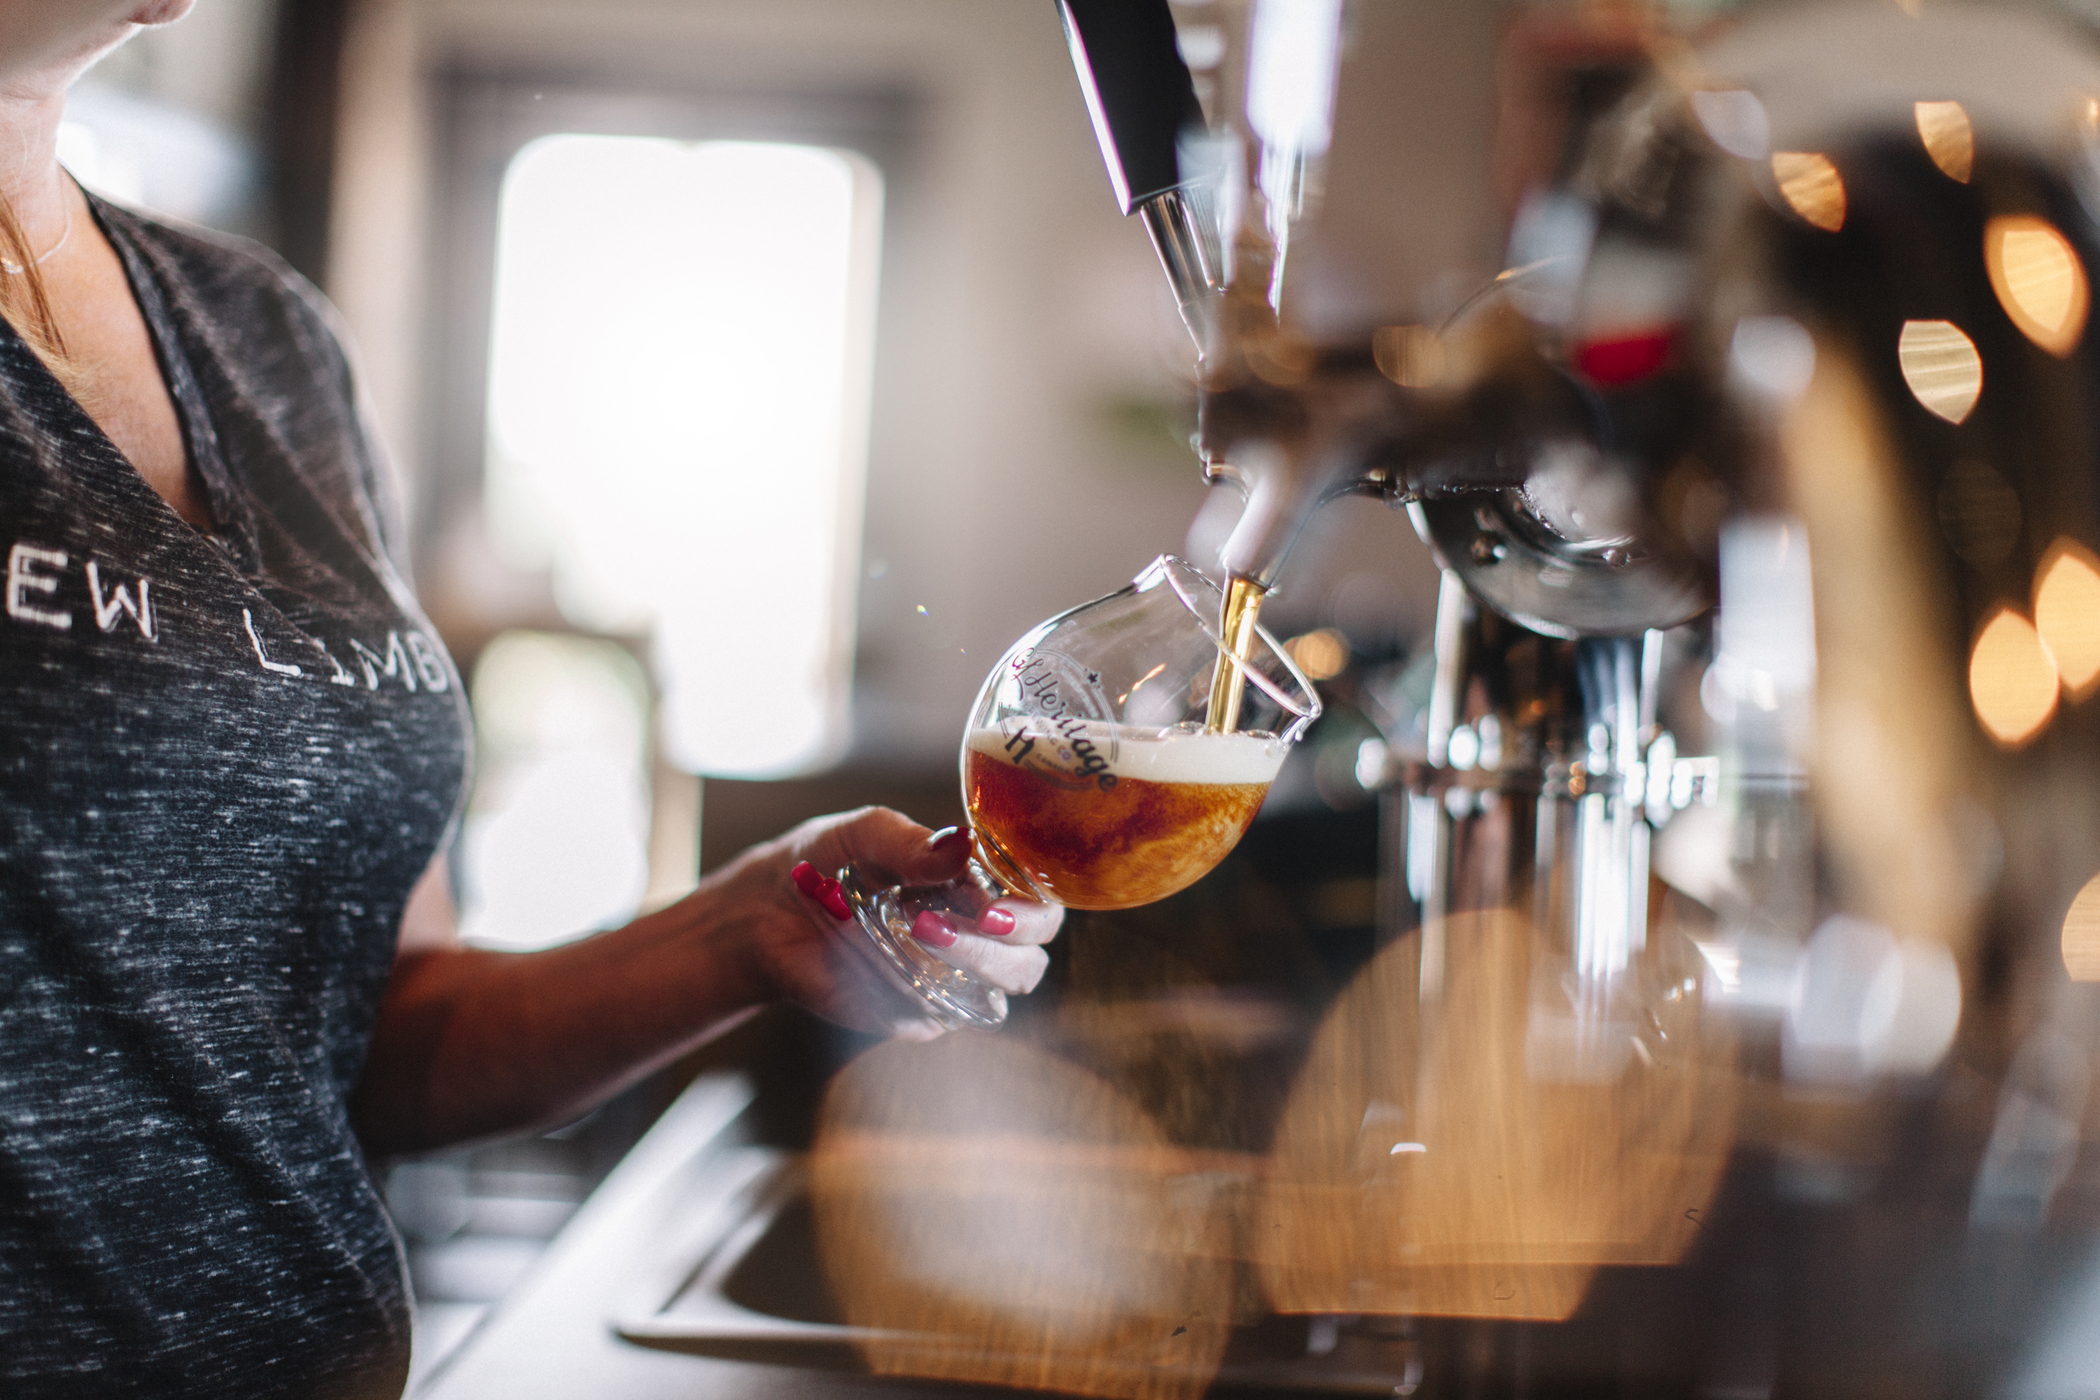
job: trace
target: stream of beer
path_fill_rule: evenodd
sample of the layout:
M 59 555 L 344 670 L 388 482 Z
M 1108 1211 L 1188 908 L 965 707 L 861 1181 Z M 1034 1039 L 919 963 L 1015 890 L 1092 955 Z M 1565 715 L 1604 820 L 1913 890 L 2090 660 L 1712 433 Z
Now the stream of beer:
M 1251 577 L 1235 575 L 1228 580 L 1221 621 L 1221 634 L 1229 650 L 1217 658 L 1208 706 L 1206 727 L 1213 732 L 1233 732 L 1238 726 L 1244 687 L 1244 664 L 1252 642 L 1260 608 L 1267 589 Z

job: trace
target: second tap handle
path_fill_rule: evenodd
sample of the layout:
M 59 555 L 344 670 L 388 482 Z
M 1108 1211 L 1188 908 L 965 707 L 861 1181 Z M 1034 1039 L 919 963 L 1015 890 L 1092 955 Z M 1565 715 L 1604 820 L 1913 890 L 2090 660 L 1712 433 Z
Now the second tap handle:
M 1123 214 L 1183 183 L 1177 147 L 1184 127 L 1204 123 L 1191 75 L 1177 48 L 1174 24 L 1166 0 L 1058 0 L 1062 21 L 1099 144 Z

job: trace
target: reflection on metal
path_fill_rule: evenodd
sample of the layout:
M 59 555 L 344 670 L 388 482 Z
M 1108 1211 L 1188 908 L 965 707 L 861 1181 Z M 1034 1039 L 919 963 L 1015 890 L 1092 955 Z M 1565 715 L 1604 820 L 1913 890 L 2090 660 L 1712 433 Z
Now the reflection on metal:
M 1340 291 L 1329 326 L 1242 340 L 1245 373 L 1205 372 L 1203 450 L 1251 488 L 1273 462 L 1303 499 L 1355 493 L 1405 505 L 1447 569 L 1432 697 L 1406 682 L 1408 720 L 1354 746 L 1357 776 L 1383 791 L 1380 950 L 1321 1030 L 1279 1128 L 1255 1246 L 1272 1301 L 1288 1310 L 1565 1319 L 1561 1328 L 1467 1328 L 1487 1361 L 1432 1385 L 1510 1394 L 1569 1382 L 1584 1356 L 1634 1389 L 1631 1334 L 1668 1290 L 1717 1326 L 1682 1344 L 1674 1389 L 1761 1394 L 1799 1382 L 1834 1395 L 1889 1385 L 1995 1395 L 2091 1231 L 2073 1098 L 2009 1063 L 2047 1025 L 2092 1051 L 2091 996 L 2064 988 L 2055 962 L 2100 981 L 2100 888 L 2064 903 L 2100 866 L 2093 786 L 2100 662 L 2100 563 L 2069 545 L 2096 546 L 2086 304 L 2100 176 L 2100 65 L 2053 20 L 1937 5 L 1910 19 L 1888 4 L 1757 9 L 1569 142 L 1553 188 L 1523 197 L 1502 276 L 1437 330 L 1345 331 L 1403 315 Z M 1676 1226 L 1730 1142 L 1742 1151 L 1714 1234 L 1667 1284 L 1607 1267 L 1680 1257 Z M 1965 1249 L 1965 1232 L 2049 1213 L 2051 1234 L 2027 1253 Z M 1685 623 L 1664 648 L 1707 683 L 1650 689 L 1644 628 Z M 1367 63 L 1341 89 L 1347 141 L 1367 130 L 1356 95 L 1396 74 Z M 1302 520 L 1256 490 L 1249 514 L 1279 522 L 1265 567 Z M 1722 1036 L 1741 1033 L 1743 1082 L 1711 1072 Z M 1665 724 L 1713 766 L 1695 783 Z M 1677 813 L 1678 777 L 1720 800 Z M 1549 7 L 1575 31 L 1598 6 Z M 1978 411 L 1988 344 L 1994 404 Z M 1643 1356 L 1680 1345 L 1658 1325 Z M 1642 879 L 1651 831 L 1661 884 Z
M 1278 1131 L 1268 1193 L 1251 1234 L 1272 1300 L 1283 1310 L 1563 1319 L 1581 1302 L 1599 1265 L 1674 1262 L 1690 1244 L 1733 1137 L 1733 1034 L 1701 1012 L 1701 958 L 1678 927 L 1654 922 L 1647 865 L 1651 831 L 1681 808 L 1713 799 L 1711 760 L 1681 757 L 1655 713 L 1664 657 L 1661 633 L 1556 641 L 1476 605 L 1455 575 L 1447 574 L 1437 624 L 1436 673 L 1414 762 L 1400 761 L 1408 890 L 1421 921 L 1367 966 L 1325 1022 Z
M 1889 418 L 1903 406 L 1887 401 L 1841 343 L 1821 340 L 1812 384 L 1786 416 L 1780 437 L 1786 491 L 1811 543 L 1817 650 L 1816 732 L 1809 772 L 1814 798 L 1815 876 L 1808 889 L 1841 881 L 1843 911 L 1965 957 L 1974 937 L 1983 877 L 1973 813 L 1974 749 L 1963 680 L 1965 657 L 1950 643 L 1940 550 L 1929 535 L 1918 482 L 1891 440 Z
M 1983 381 L 1983 364 L 1973 342 L 1956 326 L 1945 320 L 1906 320 L 1898 340 L 1898 362 L 1904 379 L 1917 401 L 1931 413 L 1957 425 L 1965 420 L 1979 398 Z
M 2060 937 L 2061 956 L 2069 977 L 2076 982 L 2100 982 L 2100 875 L 2096 875 L 2081 888 L 2064 917 Z
M 1395 383 L 1405 388 L 1426 388 L 1436 385 L 1443 377 L 1445 356 L 1442 342 L 1433 328 L 1419 325 L 1381 327 L 1374 333 L 1372 343 L 1374 359 L 1379 371 Z
M 1433 929 L 1451 957 L 1443 993 L 1432 998 L 1420 977 L 1423 938 L 1411 935 L 1388 948 L 1362 972 L 1323 1025 L 1278 1130 L 1268 1187 L 1251 1231 L 1268 1294 L 1281 1310 L 1560 1319 L 1575 1311 L 1599 1265 L 1674 1263 L 1692 1244 L 1735 1136 L 1734 1041 L 1700 1019 L 1686 944 L 1654 942 L 1625 974 L 1640 987 L 1646 1016 L 1621 1030 L 1639 1048 L 1618 1075 L 1591 1082 L 1556 1081 L 1533 1072 L 1532 1033 L 1542 1006 L 1558 998 L 1565 965 L 1553 963 L 1531 922 L 1506 909 L 1456 915 Z
M 1847 202 L 1844 184 L 1834 163 L 1823 154 L 1802 152 L 1777 152 L 1770 158 L 1773 176 L 1786 203 L 1801 219 L 1816 227 L 1832 233 L 1842 229 L 1846 218 Z
M 2085 270 L 2066 237 L 2050 222 L 2030 215 L 2006 215 L 1991 218 L 1984 233 L 1985 262 L 1993 289 L 2008 317 L 2034 343 L 2058 358 L 2068 356 L 2081 339 L 2089 309 L 2089 288 Z
M 2031 740 L 2050 719 L 2058 703 L 2059 677 L 2056 665 L 2033 624 L 2011 607 L 2001 607 L 1984 626 L 1972 646 L 1969 669 L 1969 692 L 1975 714 L 1993 740 L 2003 747 L 2016 748 Z
M 2035 598 L 2035 625 L 2061 676 L 2064 687 L 2074 700 L 2086 698 L 2100 682 L 2100 558 L 2071 538 L 2062 537 L 2051 545 L 2039 570 Z
M 1686 846 L 1702 829 L 1696 822 L 1688 834 L 1672 831 L 1672 866 L 1692 865 L 1690 892 L 1704 894 L 1719 915 L 1717 937 L 1700 947 L 1710 972 L 1704 979 L 1710 1004 L 1759 1021 L 1784 1013 L 1794 997 L 1800 946 L 1814 920 L 1814 849 L 1807 769 L 1818 661 L 1809 534 L 1802 520 L 1780 514 L 1733 520 L 1720 533 L 1720 596 L 1715 656 L 1700 686 L 1702 708 L 1715 723 L 1714 741 L 1727 777 L 1721 814 L 1705 838 L 1712 850 L 1703 860 Z
M 931 1044 L 889 1042 L 856 1060 L 832 1083 L 810 1169 L 818 1242 L 827 1276 L 847 1322 L 863 1329 L 865 1361 L 878 1373 L 1046 1388 L 1133 1400 L 1194 1400 L 1215 1375 L 1233 1313 L 1228 1209 L 1233 1172 L 1206 1172 L 1200 1155 L 1175 1147 L 1143 1110 L 1094 1075 L 1012 1038 L 959 1031 Z
M 1958 101 L 1921 101 L 1914 104 L 1914 113 L 1918 131 L 1927 153 L 1940 170 L 1954 180 L 1966 184 L 1971 176 L 1974 157 L 1974 136 L 1967 112 Z
M 2046 1024 L 2026 1039 L 2006 1074 L 1990 1139 L 1977 1173 L 1971 1201 L 1971 1222 L 1993 1228 L 2034 1229 L 2046 1223 L 2053 1201 L 2070 1176 L 2081 1146 L 2081 1123 L 2089 1094 L 2091 1074 L 2086 1047 L 2068 1038 L 2060 1028 Z

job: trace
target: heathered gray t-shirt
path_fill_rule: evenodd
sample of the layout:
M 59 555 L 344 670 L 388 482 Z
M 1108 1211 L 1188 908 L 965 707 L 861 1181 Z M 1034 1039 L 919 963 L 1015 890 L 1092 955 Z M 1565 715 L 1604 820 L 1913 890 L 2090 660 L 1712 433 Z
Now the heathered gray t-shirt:
M 401 1387 L 408 1351 L 408 1304 L 398 1245 L 347 1117 L 406 897 L 454 818 L 467 763 L 460 680 L 403 582 L 385 474 L 361 421 L 348 365 L 315 294 L 268 254 L 98 206 L 97 214 L 128 268 L 217 522 L 209 537 L 185 523 L 150 489 L 10 328 L 0 331 L 0 875 L 0 1396 L 392 1397 Z

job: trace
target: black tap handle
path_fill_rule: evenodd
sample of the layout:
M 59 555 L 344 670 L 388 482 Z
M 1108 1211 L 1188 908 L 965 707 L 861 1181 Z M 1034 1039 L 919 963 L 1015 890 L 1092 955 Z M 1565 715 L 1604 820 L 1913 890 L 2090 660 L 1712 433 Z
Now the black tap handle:
M 1182 184 L 1177 147 L 1183 128 L 1204 123 L 1189 71 L 1177 48 L 1174 25 L 1166 0 L 1057 0 L 1065 31 L 1093 124 L 1122 211 L 1127 214 L 1143 202 Z

